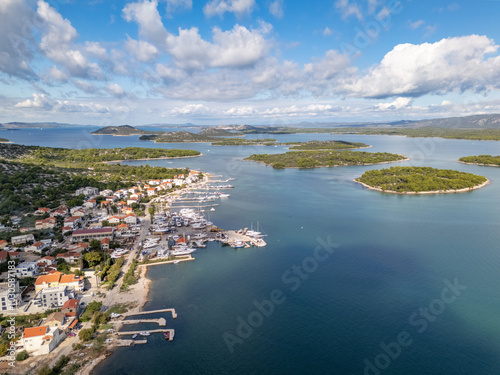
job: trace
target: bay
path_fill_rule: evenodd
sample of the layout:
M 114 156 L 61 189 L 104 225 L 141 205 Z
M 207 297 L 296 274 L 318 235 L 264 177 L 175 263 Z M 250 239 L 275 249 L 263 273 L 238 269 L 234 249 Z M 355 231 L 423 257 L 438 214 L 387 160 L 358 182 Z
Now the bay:
M 367 363 L 378 363 L 382 374 L 498 374 L 500 366 L 500 300 L 498 290 L 500 267 L 500 168 L 466 165 L 456 162 L 461 155 L 500 154 L 497 142 L 409 138 L 385 136 L 327 135 L 277 135 L 278 141 L 339 139 L 373 144 L 369 152 L 385 151 L 408 155 L 412 160 L 388 165 L 332 168 L 275 170 L 262 164 L 241 160 L 250 154 L 284 152 L 285 147 L 212 146 L 208 144 L 160 144 L 138 141 L 138 137 L 101 137 L 96 146 L 88 136 L 89 128 L 74 129 L 45 129 L 35 136 L 24 130 L 8 132 L 20 135 L 1 135 L 17 143 L 62 147 L 117 147 L 134 146 L 196 149 L 203 153 L 203 157 L 171 160 L 135 161 L 128 164 L 175 167 L 185 166 L 234 178 L 231 196 L 211 213 L 211 220 L 225 229 L 240 229 L 258 221 L 268 235 L 266 248 L 234 249 L 213 243 L 195 253 L 195 262 L 152 267 L 148 273 L 153 282 L 145 309 L 176 308 L 178 319 L 167 318 L 167 326 L 176 330 L 174 342 L 167 342 L 159 335 L 149 336 L 147 345 L 118 349 L 93 372 L 99 374 L 376 374 L 375 370 L 366 370 Z M 399 196 L 370 191 L 351 181 L 367 170 L 393 165 L 421 165 L 459 170 L 483 175 L 490 179 L 490 186 L 469 193 L 421 196 Z M 250 319 L 255 328 L 236 344 L 228 346 L 224 339 L 229 334 L 237 336 L 238 321 Z M 400 332 L 406 332 L 411 343 L 391 358 L 385 354 L 384 345 L 396 341 Z M 283 292 L 282 303 L 273 305 L 273 311 L 258 315 L 257 305 L 270 298 L 273 291 Z M 439 302 L 449 282 L 466 286 L 450 303 Z M 322 260 L 314 262 L 315 248 L 331 244 L 321 251 Z M 426 309 L 430 314 L 424 329 L 420 309 Z M 301 266 L 301 278 L 292 272 Z M 417 312 L 419 321 L 409 320 Z

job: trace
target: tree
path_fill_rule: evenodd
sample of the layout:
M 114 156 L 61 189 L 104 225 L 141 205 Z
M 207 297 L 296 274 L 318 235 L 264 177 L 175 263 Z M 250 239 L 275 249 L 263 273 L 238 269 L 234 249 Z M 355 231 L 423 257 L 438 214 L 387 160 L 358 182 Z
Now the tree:
M 89 329 L 81 329 L 78 335 L 79 339 L 83 341 L 88 341 L 91 339 L 94 332 L 95 331 L 91 328 L 87 328 Z
M 16 355 L 16 361 L 22 361 L 26 360 L 29 356 L 28 352 L 25 350 L 24 350 L 20 352 Z
M 91 249 L 95 251 L 100 250 L 101 250 L 101 244 L 99 240 L 94 239 L 90 241 L 89 245 Z
M 93 267 L 101 262 L 102 258 L 101 254 L 98 252 L 93 251 L 93 252 L 86 253 L 84 256 L 86 262 L 88 262 L 90 268 L 91 267 L 92 268 Z

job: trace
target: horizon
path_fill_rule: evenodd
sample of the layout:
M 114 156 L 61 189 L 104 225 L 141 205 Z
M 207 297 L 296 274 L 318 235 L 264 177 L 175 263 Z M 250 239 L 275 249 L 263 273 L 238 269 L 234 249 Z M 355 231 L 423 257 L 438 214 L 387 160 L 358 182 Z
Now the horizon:
M 65 0 L 5 0 L 0 7 L 0 122 L 54 122 L 76 124 L 85 118 L 86 125 L 105 126 L 115 123 L 127 123 L 133 126 L 162 123 L 202 123 L 206 126 L 224 124 L 287 126 L 304 122 L 381 122 L 410 121 L 500 113 L 500 91 L 496 83 L 500 77 L 499 31 L 495 26 L 500 2 L 490 1 L 468 2 L 464 0 L 448 1 L 438 4 L 427 0 L 416 3 L 408 0 L 338 0 L 327 3 L 315 0 L 305 7 L 300 3 L 277 0 L 208 0 L 198 3 L 191 0 L 86 1 L 76 2 Z

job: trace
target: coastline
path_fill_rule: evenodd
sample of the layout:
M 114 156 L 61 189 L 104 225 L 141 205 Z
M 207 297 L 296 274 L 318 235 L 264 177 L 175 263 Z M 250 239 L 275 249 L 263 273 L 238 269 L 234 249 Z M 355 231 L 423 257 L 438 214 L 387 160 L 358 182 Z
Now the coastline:
M 470 165 L 487 166 L 496 167 L 500 167 L 500 165 L 496 164 L 492 164 L 478 163 L 466 162 L 458 160 L 459 163 Z
M 355 179 L 353 181 L 360 184 L 369 189 L 385 193 L 403 195 L 412 195 L 435 194 L 444 194 L 461 193 L 468 192 L 479 189 L 486 186 L 491 182 L 487 178 L 484 183 L 475 186 L 471 188 L 466 188 L 454 190 L 439 190 L 433 191 L 411 192 L 399 192 L 391 190 L 384 190 L 380 188 L 373 187 Z

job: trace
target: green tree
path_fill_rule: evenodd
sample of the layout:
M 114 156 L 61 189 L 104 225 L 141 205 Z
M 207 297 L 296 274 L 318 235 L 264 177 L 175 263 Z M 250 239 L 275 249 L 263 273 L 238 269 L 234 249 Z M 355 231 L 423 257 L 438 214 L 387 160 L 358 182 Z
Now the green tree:
M 28 352 L 25 350 L 24 350 L 20 352 L 16 355 L 16 361 L 22 361 L 26 360 L 29 356 Z
M 95 252 L 90 252 L 85 254 L 84 257 L 86 262 L 88 262 L 89 266 L 91 268 L 100 263 L 102 259 L 101 253 L 93 251 Z
M 83 341 L 88 341 L 92 338 L 94 331 L 93 329 L 90 328 L 86 329 L 81 329 L 78 335 L 79 339 Z

